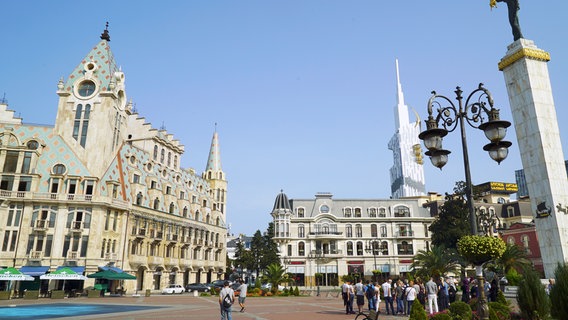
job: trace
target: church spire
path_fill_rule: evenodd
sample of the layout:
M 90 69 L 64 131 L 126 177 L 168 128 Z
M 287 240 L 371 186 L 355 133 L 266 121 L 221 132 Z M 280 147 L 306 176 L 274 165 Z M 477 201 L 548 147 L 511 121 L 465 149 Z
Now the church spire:
M 209 155 L 206 168 L 205 171 L 208 172 L 212 171 L 216 172 L 218 171 L 222 171 L 221 163 L 220 150 L 218 134 L 216 130 L 216 126 L 217 124 L 215 122 L 215 130 L 212 139 Z

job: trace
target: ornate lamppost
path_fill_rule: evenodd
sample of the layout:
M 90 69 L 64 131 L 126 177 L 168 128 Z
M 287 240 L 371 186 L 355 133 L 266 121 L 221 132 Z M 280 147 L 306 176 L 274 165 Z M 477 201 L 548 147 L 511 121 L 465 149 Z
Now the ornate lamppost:
M 316 271 L 314 274 L 314 278 L 316 282 L 317 290 L 317 296 L 320 296 L 320 281 L 317 281 L 317 275 L 319 272 L 319 262 L 324 259 L 325 259 L 325 255 L 321 249 L 315 249 L 317 250 L 313 250 L 309 253 L 308 258 L 309 259 L 316 262 Z
M 432 91 L 432 95 L 428 102 L 428 118 L 425 122 L 427 129 L 419 134 L 419 138 L 423 140 L 425 147 L 429 150 L 424 153 L 429 157 L 434 166 L 441 169 L 447 162 L 450 151 L 443 149 L 442 144 L 443 137 L 457 128 L 459 123 L 466 184 L 465 194 L 468 208 L 471 231 L 471 235 L 478 235 L 478 223 L 473 202 L 473 193 L 465 127 L 466 122 L 472 127 L 482 130 L 491 142 L 482 148 L 488 152 L 490 157 L 498 163 L 504 160 L 508 154 L 508 149 L 513 143 L 504 140 L 507 128 L 512 124 L 507 121 L 499 120 L 499 109 L 494 108 L 494 102 L 490 92 L 480 82 L 479 87 L 469 94 L 464 105 L 462 91 L 459 86 L 454 90 L 458 103 L 457 107 L 451 99 Z M 477 275 L 479 280 L 480 296 L 478 308 L 481 319 L 488 319 L 487 302 L 484 291 L 484 281 L 482 273 Z
M 374 272 L 373 271 L 378 270 L 377 269 L 377 265 L 376 256 L 377 256 L 379 251 L 380 241 L 379 239 L 369 239 L 366 244 L 365 249 L 366 253 L 371 253 L 373 254 L 374 262 L 373 270 L 372 270 L 373 276 L 373 281 L 376 282 L 376 276 Z

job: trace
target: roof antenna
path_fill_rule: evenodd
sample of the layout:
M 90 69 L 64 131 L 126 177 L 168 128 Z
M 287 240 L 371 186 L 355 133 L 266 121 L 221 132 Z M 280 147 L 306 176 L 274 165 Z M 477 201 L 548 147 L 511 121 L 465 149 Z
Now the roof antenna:
M 110 43 L 110 36 L 108 30 L 108 28 L 109 24 L 107 20 L 106 25 L 106 27 L 102 34 L 101 34 L 100 38 L 103 40 L 109 41 Z
M 160 130 L 166 130 L 165 122 L 163 120 L 162 125 L 160 128 Z

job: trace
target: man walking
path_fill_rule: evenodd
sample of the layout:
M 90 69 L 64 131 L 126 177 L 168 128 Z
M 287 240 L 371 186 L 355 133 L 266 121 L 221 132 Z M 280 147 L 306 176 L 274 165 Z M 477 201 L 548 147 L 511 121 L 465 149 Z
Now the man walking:
M 365 296 L 365 288 L 363 284 L 362 279 L 359 279 L 358 283 L 355 286 L 356 301 L 358 309 L 358 313 L 362 313 L 364 304 L 365 302 L 364 298 Z
M 392 281 L 391 279 L 387 279 L 381 286 L 383 290 L 383 295 L 385 302 L 387 314 L 388 315 L 390 314 L 395 315 L 394 306 L 393 307 L 392 288 Z
M 428 295 L 429 313 L 432 314 L 435 312 L 437 313 L 438 311 L 438 304 L 437 297 L 438 289 L 437 284 L 433 281 L 433 277 L 430 277 L 430 280 L 425 284 L 427 295 Z
M 234 290 L 229 287 L 229 281 L 225 281 L 224 286 L 221 290 L 219 294 L 219 301 L 221 316 L 221 320 L 232 320 L 231 308 L 233 303 L 235 299 Z
M 237 290 L 239 290 L 239 296 L 238 301 L 241 308 L 240 312 L 244 312 L 246 308 L 245 307 L 245 302 L 247 294 L 247 290 L 248 286 L 247 285 L 243 280 L 244 279 L 239 279 L 240 285 Z

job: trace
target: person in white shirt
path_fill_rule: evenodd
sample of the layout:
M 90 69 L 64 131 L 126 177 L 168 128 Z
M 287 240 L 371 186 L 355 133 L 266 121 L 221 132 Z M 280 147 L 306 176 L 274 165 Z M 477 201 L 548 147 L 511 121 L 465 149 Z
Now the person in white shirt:
M 247 290 L 248 286 L 247 285 L 243 280 L 244 279 L 239 279 L 240 286 L 239 286 L 237 290 L 239 290 L 239 296 L 238 301 L 241 308 L 240 312 L 244 312 L 246 308 L 245 307 L 245 302 L 247 294 Z
M 230 285 L 229 281 L 225 281 L 224 286 L 221 290 L 219 294 L 219 301 L 221 316 L 221 320 L 232 320 L 232 311 L 231 309 L 233 301 L 234 303 L 235 297 L 234 290 L 228 286 Z M 230 305 L 228 306 L 224 306 L 224 301 L 225 299 L 230 300 Z
M 416 298 L 416 290 L 414 287 L 414 282 L 411 280 L 408 287 L 405 289 L 406 295 L 407 304 L 406 313 L 408 315 L 410 315 L 411 310 L 412 306 L 413 303 Z
M 395 313 L 393 304 L 392 291 L 392 281 L 391 279 L 387 279 L 381 286 L 383 290 L 383 297 L 384 297 L 387 314 L 387 315 L 391 314 L 394 315 Z M 390 306 L 390 311 L 389 309 Z

